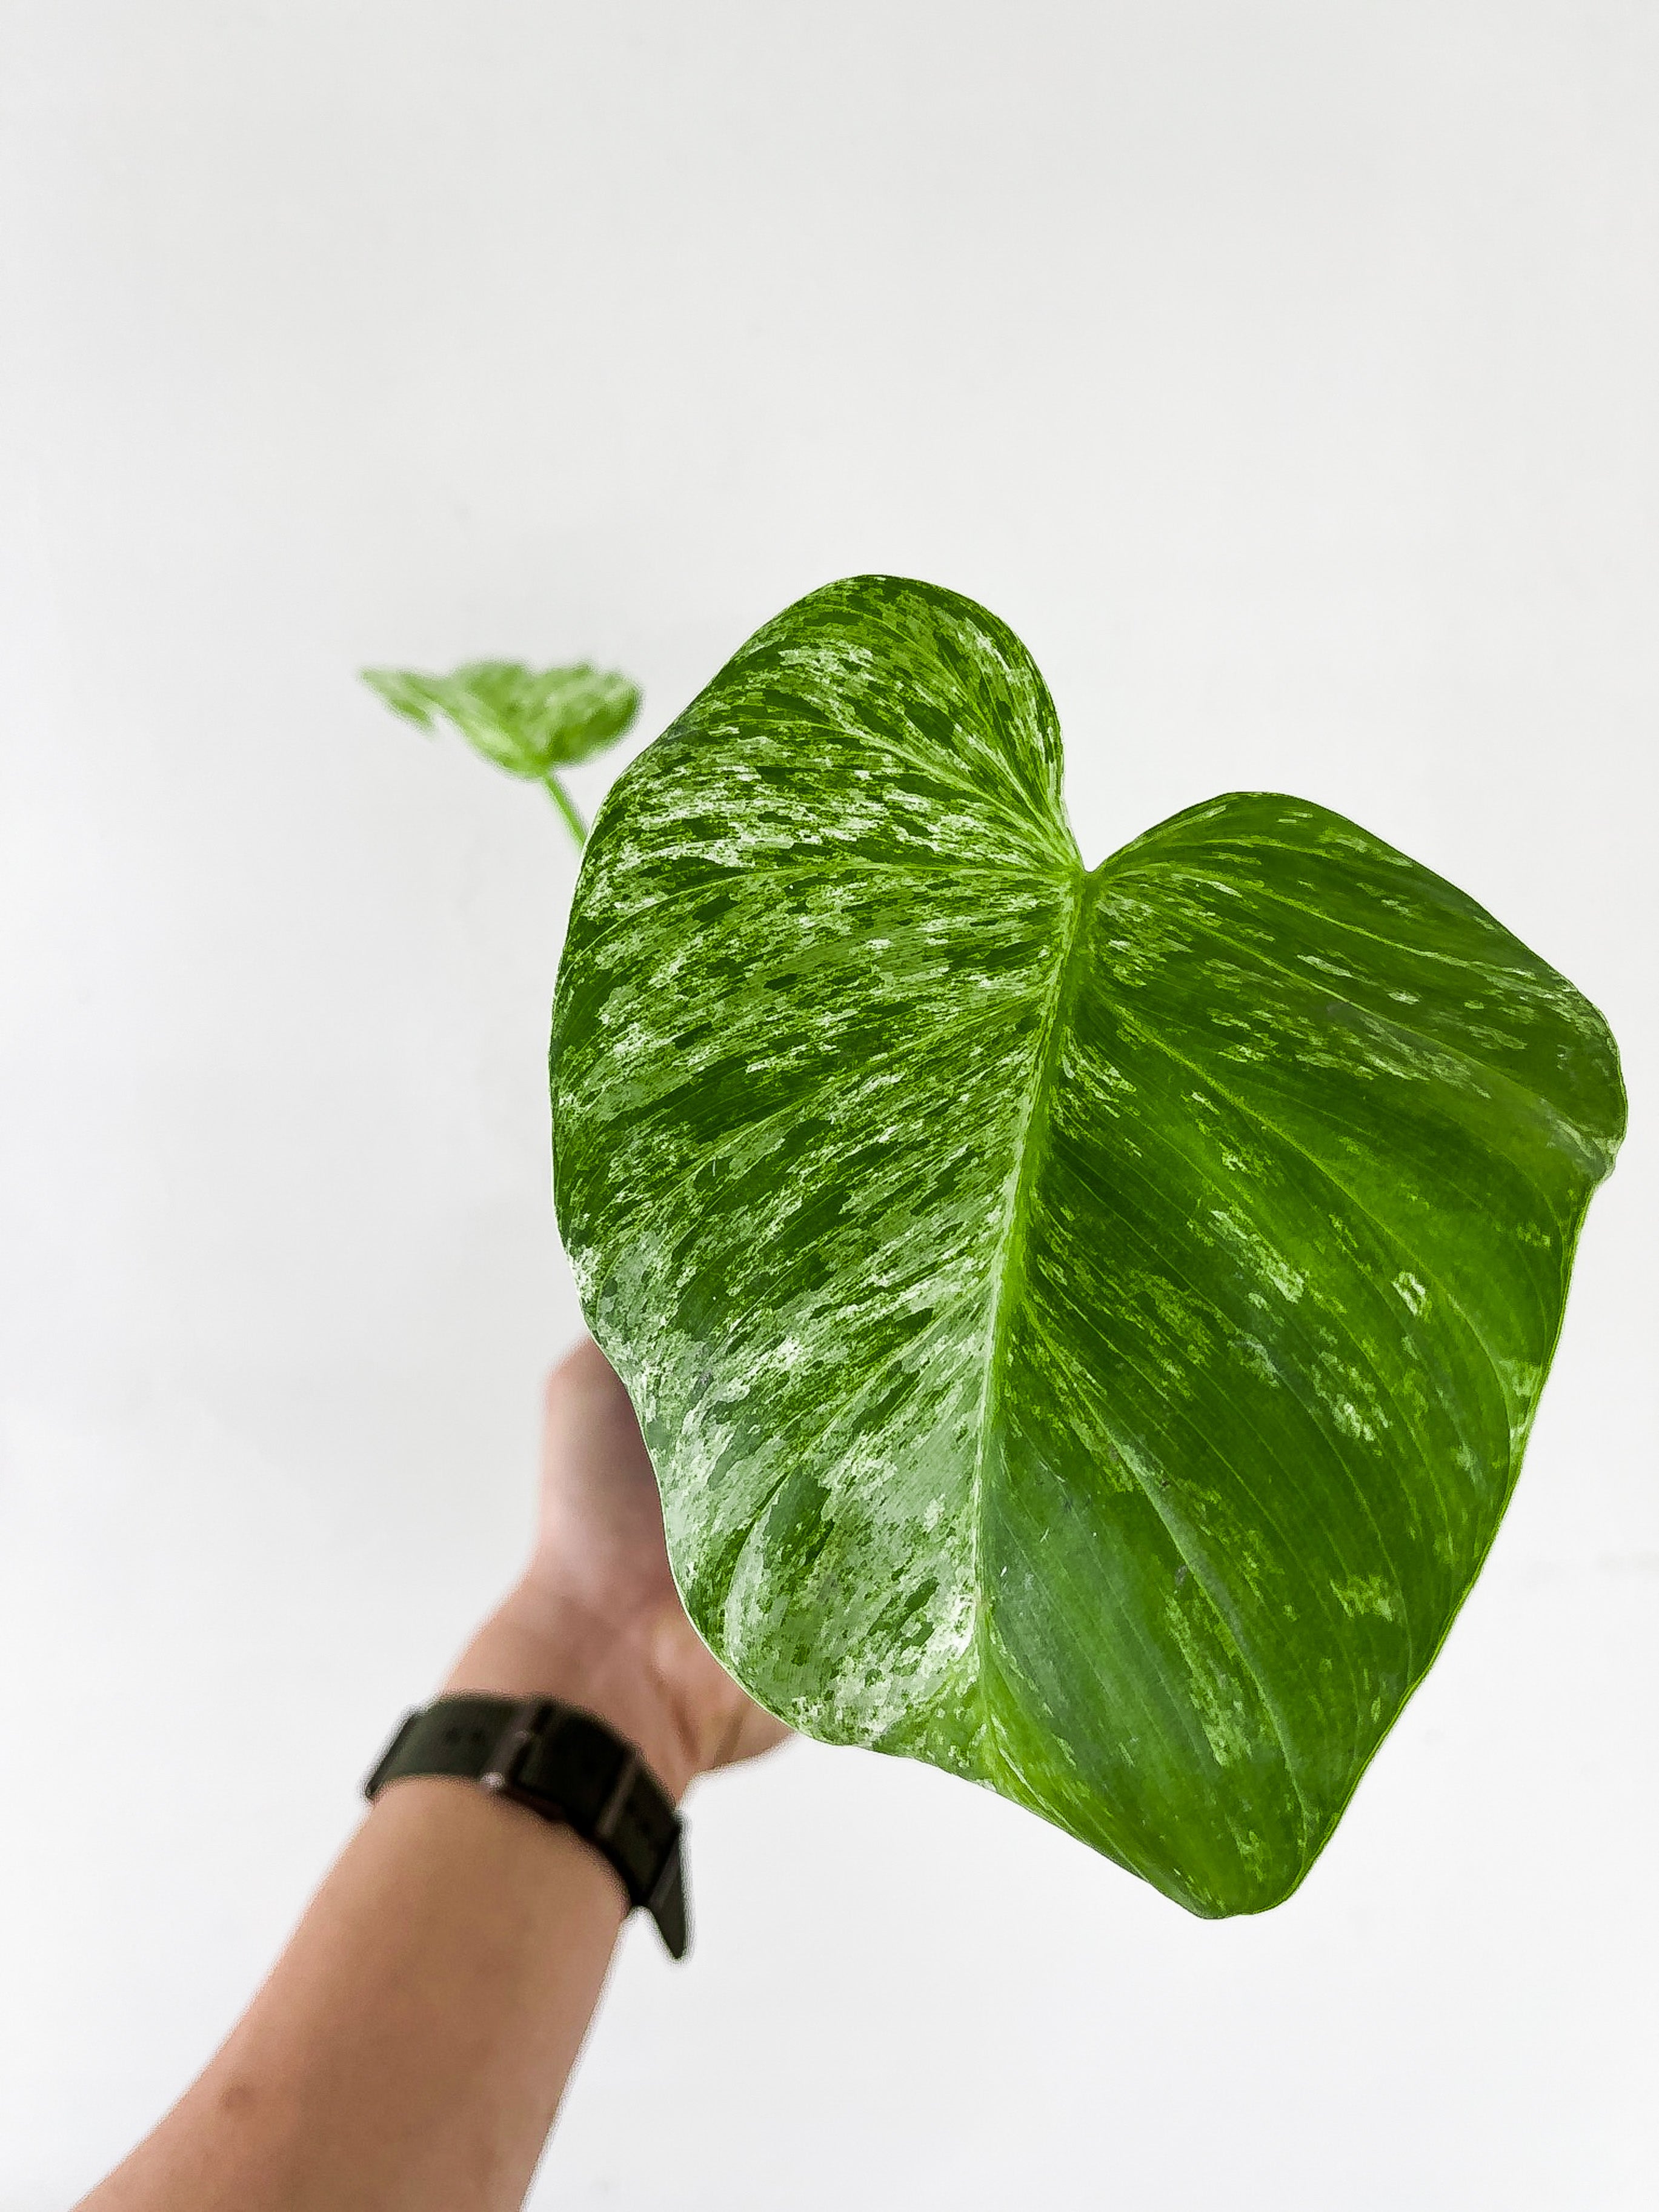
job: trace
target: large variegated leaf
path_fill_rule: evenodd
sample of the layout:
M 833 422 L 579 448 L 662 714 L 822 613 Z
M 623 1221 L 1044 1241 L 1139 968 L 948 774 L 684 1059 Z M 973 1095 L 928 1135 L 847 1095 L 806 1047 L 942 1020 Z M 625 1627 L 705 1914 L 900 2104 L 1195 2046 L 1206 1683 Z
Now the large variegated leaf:
M 1293 798 L 1234 793 L 1177 815 L 1085 874 L 1062 810 L 1060 735 L 1042 678 L 1014 635 L 971 602 L 914 582 L 866 577 L 817 592 L 761 630 L 612 790 L 586 854 L 559 982 L 552 1058 L 558 1213 L 592 1327 L 632 1391 L 660 1479 L 675 1572 L 701 1632 L 759 1700 L 811 1735 L 929 1759 L 1033 1808 L 1206 1915 L 1265 1908 L 1302 1878 L 1470 1588 L 1509 1497 L 1558 1332 L 1577 1231 L 1623 1129 L 1614 1046 L 1594 1008 L 1466 896 L 1350 822 Z

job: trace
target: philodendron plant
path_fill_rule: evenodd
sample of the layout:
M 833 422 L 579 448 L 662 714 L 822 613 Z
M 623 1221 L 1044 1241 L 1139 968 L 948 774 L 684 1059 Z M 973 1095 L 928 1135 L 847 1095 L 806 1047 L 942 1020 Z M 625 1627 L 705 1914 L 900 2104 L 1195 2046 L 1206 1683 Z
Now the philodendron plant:
M 973 602 L 911 580 L 864 576 L 815 592 L 764 627 L 612 787 L 586 848 L 558 981 L 550 1058 L 557 1214 L 590 1326 L 629 1388 L 659 1477 L 674 1571 L 700 1632 L 757 1699 L 808 1735 L 919 1758 L 994 1787 L 1209 1917 L 1270 1907 L 1304 1877 L 1469 1591 L 1509 1498 L 1559 1330 L 1576 1236 L 1625 1123 L 1617 1053 L 1603 1021 L 1575 989 L 1449 883 L 1312 802 L 1237 793 L 1189 808 L 1085 872 L 1063 811 L 1060 728 L 1042 678 L 1016 636 Z

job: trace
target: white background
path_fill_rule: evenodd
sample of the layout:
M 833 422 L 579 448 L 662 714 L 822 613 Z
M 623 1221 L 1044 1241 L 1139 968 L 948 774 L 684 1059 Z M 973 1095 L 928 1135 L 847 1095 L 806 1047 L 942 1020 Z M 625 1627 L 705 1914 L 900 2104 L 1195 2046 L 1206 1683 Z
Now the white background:
M 1638 0 L 1346 4 L 544 4 L 41 1 L 3 19 L 0 1241 L 4 1361 L 0 1508 L 0 2212 L 60 2208 L 154 2118 L 227 2027 L 350 1823 L 363 1765 L 511 1574 L 527 1523 L 538 1373 L 578 1323 L 549 1206 L 544 1036 L 574 856 L 544 800 L 392 720 L 352 676 L 363 661 L 596 656 L 641 678 L 653 735 L 757 623 L 808 587 L 860 568 L 914 573 L 980 597 L 1031 644 L 1069 730 L 1072 810 L 1086 858 L 1217 790 L 1277 787 L 1344 810 L 1471 890 L 1601 1006 L 1625 1048 L 1633 1133 L 1589 1223 L 1561 1350 L 1510 1520 L 1452 1638 L 1301 1894 L 1266 1918 L 1206 1926 L 1022 1813 L 923 1770 L 803 1745 L 694 1801 L 696 1959 L 676 1972 L 634 1931 L 535 2201 L 708 2212 L 1126 2204 L 1141 2212 L 1491 2212 L 1659 2205 L 1654 2024 L 1659 1525 L 1654 1479 L 1653 760 L 1659 690 L 1659 15 Z

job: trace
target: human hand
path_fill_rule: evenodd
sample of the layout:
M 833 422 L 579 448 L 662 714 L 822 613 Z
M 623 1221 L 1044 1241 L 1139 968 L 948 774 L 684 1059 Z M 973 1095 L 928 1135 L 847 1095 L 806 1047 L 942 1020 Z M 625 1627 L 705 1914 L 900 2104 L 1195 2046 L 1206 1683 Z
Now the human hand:
M 752 1756 L 781 1741 L 789 1731 L 745 1695 L 702 1642 L 685 1613 L 669 1567 L 656 1481 L 631 1405 L 619 1380 L 592 1339 L 585 1337 L 549 1376 L 544 1405 L 539 1522 L 532 1558 L 525 1576 L 468 1649 L 447 1686 L 447 1691 L 552 1696 L 594 1712 L 638 1747 L 660 1780 L 678 1800 L 696 1774 Z

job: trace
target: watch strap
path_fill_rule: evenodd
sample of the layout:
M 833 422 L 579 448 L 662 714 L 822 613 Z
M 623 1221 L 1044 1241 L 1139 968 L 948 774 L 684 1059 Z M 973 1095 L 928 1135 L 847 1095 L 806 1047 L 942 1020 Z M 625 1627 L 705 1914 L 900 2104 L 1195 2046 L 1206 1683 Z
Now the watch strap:
M 690 1945 L 682 1850 L 683 1824 L 672 1803 L 636 1749 L 593 1715 L 552 1699 L 459 1696 L 441 1698 L 406 1716 L 363 1786 L 371 1801 L 395 1779 L 438 1776 L 471 1780 L 572 1831 L 601 1851 L 621 1878 L 632 1905 L 649 1911 L 672 1956 L 683 1959 Z

